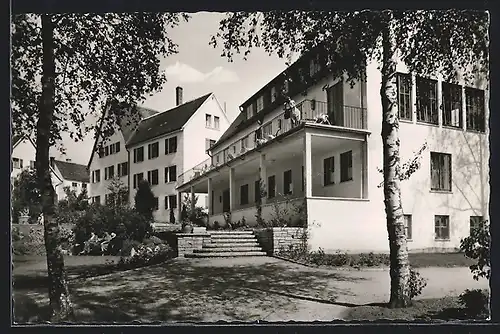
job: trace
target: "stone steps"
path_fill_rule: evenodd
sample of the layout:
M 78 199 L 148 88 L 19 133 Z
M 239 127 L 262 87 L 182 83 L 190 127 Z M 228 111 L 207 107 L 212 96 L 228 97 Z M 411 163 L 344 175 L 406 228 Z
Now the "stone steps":
M 247 252 L 243 252 L 237 251 L 239 252 L 228 252 L 200 253 L 196 253 L 186 254 L 185 257 L 188 258 L 206 258 L 227 257 L 247 257 L 264 256 L 268 255 L 264 252 L 255 251 Z
M 253 231 L 210 231 L 210 242 L 203 245 L 201 249 L 195 249 L 192 254 L 187 254 L 184 256 L 191 258 L 212 258 L 216 257 L 265 256 L 268 254 L 263 251 L 256 237 L 253 233 Z

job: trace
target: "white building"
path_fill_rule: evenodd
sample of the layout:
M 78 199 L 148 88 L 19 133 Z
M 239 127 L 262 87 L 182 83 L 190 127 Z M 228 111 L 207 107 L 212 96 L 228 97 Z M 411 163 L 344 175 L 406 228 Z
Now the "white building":
M 298 219 L 292 210 L 305 203 L 311 249 L 321 248 L 327 252 L 342 250 L 352 252 L 389 251 L 383 191 L 378 185 L 384 180 L 378 169 L 383 167 L 381 134 L 382 110 L 380 94 L 381 74 L 373 62 L 366 66 L 366 82 L 359 81 L 352 87 L 342 80 L 334 80 L 325 69 L 328 61 L 315 53 L 305 55 L 243 103 L 241 113 L 210 151 L 213 156 L 211 166 L 202 172 L 199 168 L 187 172 L 186 177 L 178 182 L 178 191 L 209 194 L 209 222 L 224 225 L 224 212 L 230 212 L 232 222 L 244 219 L 250 225 L 256 225 L 259 178 L 267 191 L 261 205 L 263 219 L 272 219 L 276 204 L 282 209 L 288 209 L 287 218 Z M 488 107 L 488 82 L 478 80 L 475 86 L 452 85 L 437 78 L 423 78 L 410 75 L 400 63 L 398 67 L 398 95 L 400 118 L 401 163 L 413 157 L 425 142 L 428 148 L 423 151 L 421 166 L 409 179 L 402 182 L 402 201 L 407 227 L 409 251 L 444 251 L 458 247 L 461 238 L 467 236 L 471 227 L 478 219 L 488 219 Z M 297 126 L 292 126 L 291 120 L 284 117 L 284 97 L 277 93 L 282 90 L 296 102 L 301 120 Z M 256 143 L 257 120 L 261 121 L 262 140 Z M 330 125 L 317 122 L 322 115 L 328 115 Z M 314 78 L 311 84 L 301 78 Z
M 89 178 L 86 166 L 66 161 L 55 160 L 52 156 L 50 159 L 50 167 L 52 179 L 52 184 L 56 192 L 57 200 L 61 200 L 65 198 L 64 188 L 69 187 L 79 194 L 83 188 L 86 188 L 89 182 Z M 36 150 L 35 142 L 30 138 L 26 136 L 13 136 L 12 141 L 12 164 L 11 179 L 12 183 L 24 169 L 35 168 Z
M 136 124 L 135 128 L 126 135 L 121 131 L 117 133 L 108 142 L 112 145 L 116 145 L 114 149 L 109 148 L 109 155 L 102 158 L 94 157 L 89 164 L 92 173 L 91 196 L 96 197 L 104 204 L 103 197 L 110 191 L 106 189 L 113 177 L 120 176 L 129 189 L 129 202 L 133 205 L 138 182 L 142 179 L 148 180 L 155 195 L 158 204 L 154 214 L 156 220 L 160 222 L 170 222 L 170 208 L 178 217 L 178 209 L 180 204 L 177 200 L 177 194 L 175 187 L 177 179 L 183 177 L 183 172 L 196 166 L 200 161 L 204 161 L 210 158 L 207 154 L 207 149 L 219 139 L 221 135 L 229 127 L 229 121 L 224 111 L 214 95 L 210 93 L 190 101 L 183 103 L 182 98 L 182 88 L 176 87 L 176 107 L 164 112 L 154 113 L 142 119 Z M 206 195 L 202 194 L 198 199 L 198 206 L 207 206 Z M 117 167 L 119 163 L 126 163 L 123 168 Z

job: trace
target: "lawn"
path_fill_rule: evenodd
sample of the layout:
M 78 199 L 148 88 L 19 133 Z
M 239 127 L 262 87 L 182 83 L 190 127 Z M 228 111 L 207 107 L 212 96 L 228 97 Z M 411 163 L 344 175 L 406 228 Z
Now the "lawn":
M 470 314 L 461 304 L 458 297 L 454 296 L 449 297 L 415 300 L 411 307 L 399 309 L 389 309 L 386 304 L 374 304 L 350 308 L 346 313 L 345 320 L 350 321 L 382 321 L 386 320 L 395 321 L 441 321 L 464 320 L 483 320 L 486 318 Z

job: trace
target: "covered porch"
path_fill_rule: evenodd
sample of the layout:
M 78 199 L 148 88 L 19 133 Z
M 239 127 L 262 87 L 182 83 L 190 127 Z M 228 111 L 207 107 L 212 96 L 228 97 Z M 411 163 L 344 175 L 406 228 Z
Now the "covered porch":
M 178 186 L 178 206 L 184 193 L 189 193 L 193 196 L 198 193 L 208 194 L 209 223 L 216 221 L 223 226 L 225 213 L 230 213 L 232 222 L 244 219 L 249 226 L 257 223 L 257 207 L 262 208 L 262 219 L 269 220 L 279 211 L 294 221 L 294 213 L 307 198 L 354 199 L 367 198 L 367 141 L 368 131 L 359 129 L 347 129 L 329 125 L 304 123 L 295 130 L 272 139 L 264 145 L 251 150 L 224 164 L 216 167 Z

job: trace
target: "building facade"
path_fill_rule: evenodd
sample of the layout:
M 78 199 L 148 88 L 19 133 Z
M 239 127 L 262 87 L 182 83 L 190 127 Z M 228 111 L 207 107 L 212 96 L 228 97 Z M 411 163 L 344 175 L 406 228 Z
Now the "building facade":
M 224 213 L 229 213 L 232 221 L 245 220 L 248 225 L 257 224 L 257 216 L 269 221 L 278 218 L 277 214 L 293 223 L 298 223 L 300 208 L 306 208 L 310 248 L 333 252 L 339 250 L 351 252 L 389 251 L 382 183 L 383 156 L 381 134 L 382 110 L 380 94 L 381 74 L 374 62 L 366 65 L 366 81 L 357 81 L 353 86 L 341 79 L 334 79 L 326 69 L 330 65 L 316 53 L 304 56 L 265 86 L 241 106 L 241 113 L 210 151 L 212 157 L 206 169 L 198 167 L 186 173 L 186 177 L 178 182 L 178 192 L 208 193 L 210 223 L 225 224 Z M 400 117 L 400 155 L 403 163 L 415 157 L 421 149 L 420 168 L 407 180 L 402 181 L 401 188 L 409 251 L 446 251 L 456 248 L 477 221 L 488 218 L 489 189 L 488 184 L 488 107 L 488 83 L 480 78 L 470 87 L 461 82 L 457 85 L 445 82 L 440 78 L 423 78 L 409 74 L 404 65 L 398 64 L 398 101 Z M 286 96 L 291 97 L 296 106 L 289 111 Z M 295 121 L 294 109 L 298 117 Z
M 159 222 L 170 222 L 170 209 L 176 218 L 179 213 L 179 204 L 175 187 L 178 178 L 182 177 L 184 170 L 192 168 L 201 161 L 209 157 L 207 153 L 209 146 L 215 143 L 229 126 L 229 121 L 215 96 L 211 93 L 190 101 L 183 103 L 182 98 L 183 90 L 177 86 L 176 93 L 176 107 L 163 112 L 152 112 L 148 115 L 144 115 L 126 135 L 122 129 L 114 134 L 107 142 L 111 145 L 116 145 L 113 150 L 109 149 L 109 154 L 100 159 L 97 154 L 89 164 L 92 178 L 91 195 L 95 200 L 105 204 L 110 191 L 108 187 L 112 180 L 118 178 L 129 188 L 128 199 L 129 203 L 133 205 L 137 187 L 140 180 L 148 180 L 157 202 L 156 209 L 154 213 L 155 220 Z M 206 194 L 200 194 L 196 205 L 206 207 Z

